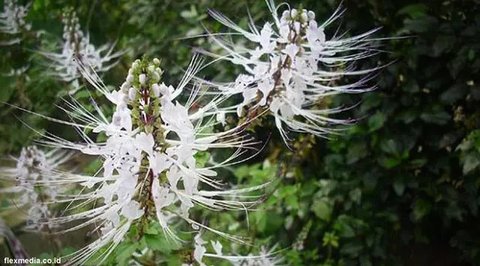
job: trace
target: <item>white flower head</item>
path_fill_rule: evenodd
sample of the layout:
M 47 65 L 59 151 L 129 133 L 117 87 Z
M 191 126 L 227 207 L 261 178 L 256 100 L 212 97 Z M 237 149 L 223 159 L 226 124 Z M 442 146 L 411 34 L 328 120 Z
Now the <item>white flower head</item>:
M 88 66 L 97 72 L 103 72 L 107 71 L 113 67 L 118 63 L 118 59 L 125 51 L 114 52 L 114 45 L 110 44 L 105 44 L 97 48 L 90 42 L 89 35 L 81 31 L 80 23 L 75 11 L 71 10 L 66 10 L 63 15 L 62 19 L 63 27 L 63 39 L 61 45 L 61 52 L 39 52 L 49 61 L 47 65 L 52 68 L 50 74 L 60 80 L 71 83 L 74 88 L 73 93 L 78 89 L 79 85 L 78 79 L 82 76 L 78 67 L 78 63 Z
M 186 75 L 177 87 L 159 84 L 162 71 L 159 67 L 159 60 L 138 60 L 134 61 L 125 81 L 118 90 L 109 91 L 99 78 L 85 65 L 78 66 L 85 78 L 114 105 L 114 113 L 110 119 L 99 108 L 95 108 L 98 114 L 93 114 L 76 102 L 70 105 L 69 115 L 83 123 L 62 122 L 76 127 L 92 129 L 96 133 L 104 133 L 107 137 L 106 141 L 97 143 L 84 133 L 82 137 L 87 143 L 75 143 L 55 137 L 48 138 L 44 143 L 52 146 L 75 150 L 87 154 L 97 156 L 103 160 L 102 167 L 95 176 L 70 175 L 70 182 L 78 183 L 86 188 L 83 193 L 72 198 L 72 203 L 83 206 L 93 202 L 98 203 L 91 209 L 51 219 L 49 223 L 59 226 L 65 226 L 73 221 L 82 220 L 80 225 L 64 230 L 69 231 L 92 224 L 96 224 L 101 237 L 71 257 L 71 263 L 80 264 L 85 262 L 102 247 L 107 247 L 106 256 L 122 240 L 132 224 L 137 223 L 145 218 L 155 218 L 169 240 L 180 242 L 181 240 L 171 228 L 171 223 L 183 221 L 195 228 L 201 227 L 214 232 L 222 233 L 202 225 L 190 217 L 190 209 L 197 206 L 219 211 L 224 210 L 244 210 L 258 201 L 253 195 L 245 195 L 265 187 L 263 185 L 247 188 L 226 190 L 221 180 L 217 176 L 216 169 L 233 163 L 243 152 L 240 148 L 250 145 L 251 139 L 242 137 L 240 127 L 223 132 L 213 132 L 208 129 L 219 123 L 215 118 L 218 112 L 234 112 L 234 110 L 224 110 L 218 107 L 225 98 L 204 99 L 199 86 L 194 86 L 187 101 L 182 104 L 179 97 L 191 79 L 201 67 L 200 62 L 196 56 L 187 70 Z M 223 162 L 200 166 L 197 160 L 197 155 L 214 149 L 233 148 L 239 149 L 234 154 Z
M 194 250 L 193 254 L 195 261 L 201 265 L 206 265 L 203 261 L 204 258 L 220 259 L 229 261 L 232 265 L 237 266 L 270 266 L 283 265 L 284 258 L 278 255 L 278 251 L 276 252 L 274 247 L 269 250 L 264 246 L 260 247 L 260 251 L 256 254 L 240 255 L 228 255 L 223 253 L 223 248 L 222 244 L 218 241 L 211 241 L 211 246 L 213 250 L 213 253 L 207 252 L 206 246 L 207 242 L 203 240 L 201 235 L 199 232 L 194 239 Z
M 27 230 L 31 230 L 40 231 L 45 229 L 44 224 L 52 215 L 50 208 L 50 204 L 56 201 L 58 195 L 62 193 L 62 189 L 55 185 L 59 166 L 71 158 L 71 154 L 57 150 L 53 150 L 45 153 L 34 145 L 23 148 L 18 158 L 13 158 L 16 165 L 15 167 L 4 167 L 0 168 L 0 179 L 5 181 L 4 187 L 0 190 L 1 194 L 14 200 L 14 208 L 22 207 L 27 215 Z
M 5 41 L 1 40 L 0 45 L 10 45 L 21 42 L 21 37 L 18 35 L 23 31 L 27 31 L 31 29 L 31 25 L 25 21 L 25 17 L 27 16 L 29 5 L 23 6 L 18 4 L 17 0 L 4 0 L 3 10 L 0 14 L 0 32 L 8 36 Z
M 320 25 L 315 20 L 314 11 L 291 9 L 283 11 L 281 16 L 277 16 L 278 9 L 272 0 L 266 0 L 273 17 L 272 21 L 258 27 L 251 22 L 249 30 L 245 30 L 218 12 L 211 10 L 212 17 L 252 43 L 251 49 L 230 40 L 223 40 L 218 33 L 209 34 L 213 41 L 224 50 L 225 54 L 209 54 L 243 67 L 245 72 L 238 76 L 235 82 L 226 85 L 217 83 L 218 88 L 227 95 L 242 94 L 244 101 L 237 106 L 238 115 L 245 116 L 258 113 L 258 109 L 265 111 L 272 115 L 284 141 L 288 140 L 287 130 L 323 136 L 337 131 L 332 125 L 343 125 L 352 121 L 330 118 L 331 114 L 339 113 L 345 109 L 339 108 L 328 109 L 321 104 L 322 100 L 331 95 L 346 93 L 358 93 L 370 90 L 365 84 L 378 68 L 356 70 L 353 65 L 358 60 L 372 56 L 375 52 L 375 42 L 369 36 L 377 30 L 372 30 L 360 35 L 349 37 L 338 35 L 327 38 L 324 30 L 343 13 L 338 8 L 333 15 Z M 357 81 L 350 83 L 343 81 L 346 76 L 357 77 Z

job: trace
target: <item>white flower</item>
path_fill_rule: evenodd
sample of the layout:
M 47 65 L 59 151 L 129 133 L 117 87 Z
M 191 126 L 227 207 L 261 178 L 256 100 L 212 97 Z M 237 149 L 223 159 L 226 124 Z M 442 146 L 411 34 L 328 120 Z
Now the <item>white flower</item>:
M 50 61 L 47 65 L 53 69 L 48 73 L 62 81 L 71 83 L 74 88 L 70 93 L 74 93 L 79 87 L 78 79 L 82 76 L 78 68 L 78 64 L 77 59 L 82 64 L 88 66 L 97 72 L 103 72 L 107 71 L 116 65 L 120 56 L 124 53 L 123 51 L 117 52 L 113 52 L 114 45 L 106 44 L 98 48 L 92 45 L 88 34 L 84 34 L 80 29 L 79 19 L 74 11 L 65 12 L 62 20 L 64 27 L 62 47 L 60 53 L 50 52 L 39 52 Z
M 227 124 L 226 123 L 226 121 L 225 112 L 223 111 L 219 111 L 216 116 L 217 121 L 221 123 L 223 125 Z
M 290 43 L 288 44 L 287 44 L 284 50 L 281 51 L 286 54 L 293 60 L 300 49 L 299 48 L 296 44 Z
M 85 65 L 78 66 L 85 78 L 115 106 L 111 120 L 98 108 L 94 108 L 98 114 L 91 113 L 74 101 L 69 107 L 69 115 L 82 123 L 62 122 L 76 127 L 92 129 L 96 133 L 104 133 L 107 137 L 106 141 L 97 144 L 85 133 L 81 136 L 87 143 L 75 143 L 47 135 L 44 143 L 52 146 L 75 150 L 91 155 L 96 155 L 103 159 L 102 167 L 95 176 L 72 175 L 65 182 L 80 184 L 86 188 L 83 193 L 72 197 L 73 211 L 75 205 L 82 206 L 95 202 L 95 207 L 63 216 L 52 218 L 48 223 L 57 226 L 67 226 L 66 232 L 93 224 L 99 224 L 97 230 L 101 233 L 101 237 L 71 257 L 71 264 L 81 264 L 85 262 L 101 248 L 107 246 L 113 249 L 124 237 L 131 225 L 146 217 L 155 217 L 167 237 L 175 241 L 181 240 L 170 227 L 172 222 L 185 221 L 196 229 L 200 227 L 219 234 L 224 234 L 207 227 L 190 218 L 190 209 L 196 206 L 205 207 L 212 210 L 245 210 L 258 201 L 250 192 L 262 189 L 265 185 L 248 188 L 225 190 L 221 179 L 217 179 L 216 169 L 233 163 L 243 152 L 240 148 L 250 145 L 251 139 L 245 139 L 241 134 L 241 128 L 234 128 L 225 132 L 218 133 L 207 130 L 218 123 L 215 118 L 218 112 L 229 113 L 235 110 L 218 108 L 224 97 L 215 97 L 202 106 L 195 105 L 204 94 L 199 93 L 200 87 L 193 87 L 188 101 L 183 104 L 176 100 L 201 66 L 195 57 L 178 87 L 157 83 L 162 72 L 158 66 L 158 59 L 151 62 L 144 60 L 134 62 L 125 82 L 114 92 L 108 91 L 99 78 Z M 222 162 L 199 166 L 196 157 L 198 153 L 219 148 L 239 148 L 231 157 Z M 127 97 L 131 90 L 125 91 L 126 87 L 132 87 L 136 93 L 135 97 Z M 68 229 L 69 223 L 78 220 L 83 221 L 77 226 Z M 142 85 L 142 79 L 150 81 Z M 157 79 L 156 85 L 150 83 Z
M 216 84 L 220 91 L 226 95 L 242 94 L 244 101 L 237 105 L 237 114 L 252 119 L 249 113 L 256 114 L 258 109 L 267 110 L 274 117 L 276 125 L 284 140 L 288 140 L 287 129 L 298 132 L 323 136 L 336 131 L 331 125 L 348 124 L 349 120 L 334 119 L 329 116 L 344 110 L 340 108 L 329 109 L 318 105 L 324 98 L 332 95 L 344 93 L 358 93 L 370 90 L 366 84 L 372 73 L 380 68 L 354 70 L 354 62 L 373 55 L 374 42 L 368 37 L 377 30 L 372 30 L 358 36 L 346 37 L 342 34 L 327 39 L 324 30 L 343 13 L 339 9 L 326 21 L 319 26 L 315 20 L 314 11 L 292 9 L 283 11 L 282 16 L 277 16 L 277 8 L 272 0 L 267 0 L 267 4 L 273 16 L 272 22 L 266 22 L 260 31 L 252 23 L 249 30 L 243 29 L 221 14 L 211 10 L 211 15 L 218 21 L 253 43 L 254 48 L 250 49 L 231 40 L 225 41 L 216 33 L 209 34 L 215 43 L 226 51 L 226 54 L 212 55 L 243 67 L 245 72 L 237 77 L 236 81 L 226 85 Z M 342 79 L 346 76 L 357 77 L 357 81 L 348 84 Z M 236 36 L 230 33 L 227 36 Z
M 19 157 L 13 159 L 16 163 L 16 167 L 4 167 L 0 168 L 0 179 L 6 182 L 0 192 L 1 195 L 9 197 L 14 203 L 13 208 L 25 207 L 27 215 L 27 225 L 26 229 L 38 231 L 44 230 L 45 221 L 52 216 L 49 206 L 51 203 L 55 202 L 57 198 L 64 190 L 60 187 L 56 186 L 57 179 L 58 167 L 69 159 L 72 156 L 68 153 L 57 150 L 53 150 L 47 153 L 42 151 L 35 146 L 29 146 L 22 149 Z
M 0 45 L 10 45 L 21 42 L 21 37 L 17 36 L 24 30 L 30 30 L 31 26 L 25 20 L 30 5 L 23 6 L 18 4 L 16 0 L 4 0 L 3 10 L 0 14 L 0 32 L 11 36 L 5 41 L 0 41 Z
M 202 239 L 200 234 L 197 234 L 194 239 L 195 247 L 193 255 L 195 260 L 202 266 L 206 265 L 202 262 L 204 256 L 206 252 L 206 247 L 205 249 L 204 245 L 206 242 Z
M 129 220 L 134 220 L 140 218 L 143 214 L 144 213 L 142 209 L 140 209 L 140 205 L 137 201 L 133 200 L 130 200 L 122 209 L 121 213 L 120 214 Z
M 200 265 L 204 265 L 203 260 L 204 257 L 212 258 L 221 259 L 229 261 L 232 265 L 237 266 L 270 266 L 281 265 L 283 261 L 282 257 L 278 256 L 278 252 L 274 252 L 275 247 L 269 250 L 262 246 L 258 255 L 250 254 L 245 256 L 237 255 L 225 255 L 222 250 L 223 248 L 222 244 L 218 241 L 211 241 L 211 245 L 215 253 L 208 253 L 206 247 L 205 248 L 206 241 L 204 241 L 199 233 L 195 236 L 194 241 L 194 258 Z

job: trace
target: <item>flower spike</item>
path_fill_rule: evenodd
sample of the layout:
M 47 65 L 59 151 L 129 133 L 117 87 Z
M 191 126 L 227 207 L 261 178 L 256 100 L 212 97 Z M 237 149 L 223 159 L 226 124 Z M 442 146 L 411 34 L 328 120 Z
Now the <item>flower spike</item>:
M 378 54 L 374 40 L 370 37 L 377 29 L 353 37 L 337 36 L 327 37 L 324 30 L 343 13 L 338 8 L 329 19 L 319 24 L 313 11 L 292 9 L 284 10 L 281 16 L 276 15 L 278 8 L 273 1 L 266 1 L 273 16 L 273 22 L 267 22 L 258 30 L 251 21 L 250 30 L 245 30 L 217 11 L 211 10 L 209 15 L 236 33 L 235 35 L 224 33 L 225 36 L 242 36 L 253 44 L 253 50 L 223 38 L 221 33 L 209 33 L 212 41 L 226 52 L 222 54 L 204 53 L 221 61 L 228 61 L 233 64 L 241 66 L 244 70 L 233 82 L 225 84 L 216 83 L 216 87 L 226 95 L 241 95 L 243 100 L 237 107 L 237 116 L 249 118 L 260 112 L 267 110 L 270 115 L 274 117 L 275 124 L 285 142 L 289 140 L 288 131 L 292 131 L 324 137 L 339 130 L 332 125 L 346 125 L 353 121 L 332 118 L 330 115 L 346 110 L 341 108 L 328 108 L 321 104 L 326 97 L 337 94 L 366 92 L 374 89 L 366 84 L 381 67 L 357 70 L 353 67 L 357 61 Z M 344 77 L 357 77 L 357 81 L 345 84 Z

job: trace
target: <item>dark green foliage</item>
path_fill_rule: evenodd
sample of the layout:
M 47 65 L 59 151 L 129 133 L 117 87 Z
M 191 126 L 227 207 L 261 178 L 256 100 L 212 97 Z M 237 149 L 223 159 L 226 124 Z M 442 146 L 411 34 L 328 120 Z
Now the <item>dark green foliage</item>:
M 446 265 L 473 264 L 480 262 L 478 234 L 479 175 L 478 138 L 478 80 L 480 60 L 476 55 L 479 50 L 478 5 L 473 1 L 455 2 L 447 1 L 427 4 L 375 1 L 349 1 L 346 5 L 349 11 L 345 18 L 345 26 L 354 32 L 372 24 L 366 22 L 366 13 L 382 27 L 382 34 L 393 36 L 406 35 L 411 37 L 389 41 L 385 48 L 391 53 L 383 55 L 380 61 L 385 62 L 397 61 L 381 72 L 378 79 L 379 89 L 362 97 L 362 102 L 354 117 L 367 117 L 344 135 L 322 145 L 324 156 L 318 161 L 309 163 L 316 166 L 315 176 L 335 185 L 328 195 L 334 208 L 331 222 L 324 226 L 318 226 L 318 235 L 327 230 L 339 235 L 339 247 L 334 249 L 337 263 L 371 265 Z M 312 238 L 311 247 L 321 244 L 319 236 L 316 241 Z

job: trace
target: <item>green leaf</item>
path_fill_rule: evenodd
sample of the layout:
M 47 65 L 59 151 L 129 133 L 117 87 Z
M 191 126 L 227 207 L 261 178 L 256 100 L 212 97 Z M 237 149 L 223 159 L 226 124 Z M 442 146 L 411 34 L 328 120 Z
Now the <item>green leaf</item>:
M 287 206 L 291 207 L 293 209 L 298 209 L 299 207 L 298 199 L 297 195 L 293 194 L 289 195 L 288 195 L 285 199 Z
M 323 237 L 322 241 L 323 243 L 321 244 L 325 247 L 330 246 L 336 248 L 340 245 L 339 244 L 338 240 L 339 240 L 338 236 L 334 235 L 336 234 L 332 232 L 326 232 Z
M 118 246 L 115 252 L 115 262 L 119 265 L 128 265 L 128 261 L 131 259 L 132 255 L 138 247 L 138 243 L 124 242 Z
M 453 48 L 455 44 L 456 40 L 457 39 L 453 36 L 449 36 L 441 35 L 436 38 L 436 39 L 433 46 L 433 55 L 435 56 L 439 56 Z
M 15 86 L 13 86 L 14 82 L 13 79 L 9 78 L 5 78 L 0 75 L 0 80 L 1 84 L 13 84 L 9 86 L 5 85 L 3 85 L 1 90 L 0 91 L 0 101 L 3 102 L 7 102 L 10 98 L 12 94 L 15 90 Z
M 313 211 L 316 216 L 322 220 L 326 221 L 330 221 L 332 212 L 332 208 L 330 203 L 325 199 L 321 199 L 321 200 L 314 201 L 312 207 L 311 205 L 311 210 Z
M 468 58 L 469 61 L 473 61 L 473 59 L 475 59 L 476 52 L 474 51 L 476 50 L 470 49 L 469 49 L 467 58 Z
M 367 156 L 367 147 L 365 143 L 361 142 L 362 143 L 354 143 L 348 148 L 347 159 L 347 164 L 352 164 L 363 158 Z
M 358 204 L 360 204 L 361 201 L 362 191 L 360 188 L 355 188 L 349 192 L 349 196 L 352 201 Z
M 447 112 L 443 111 L 435 110 L 431 110 L 433 111 L 426 112 L 421 114 L 420 118 L 426 122 L 440 125 L 444 125 L 449 121 L 451 117 Z
M 265 232 L 267 225 L 267 213 L 264 211 L 258 211 L 253 214 L 253 216 L 255 224 L 257 230 L 261 232 Z
M 379 158 L 379 162 L 381 166 L 387 169 L 389 169 L 393 168 L 397 166 L 401 163 L 401 160 L 399 158 L 393 157 L 382 157 L 384 158 Z
M 414 168 L 419 168 L 423 166 L 428 162 L 427 159 L 423 158 L 418 158 L 420 159 L 415 159 L 410 161 L 409 164 Z
M 368 121 L 368 123 L 369 131 L 371 132 L 375 131 L 379 129 L 383 126 L 386 119 L 385 115 L 383 113 L 379 112 L 377 112 L 377 113 L 370 117 Z
M 356 242 L 348 242 L 344 244 L 342 244 L 341 251 L 341 253 L 349 255 L 355 257 L 359 256 L 363 248 L 362 244 L 360 242 L 354 241 Z
M 347 220 L 344 218 L 349 218 L 345 216 L 340 216 L 338 220 L 335 222 L 334 227 L 339 236 L 346 238 L 350 238 L 355 236 L 355 232 L 353 228 L 349 225 Z
M 463 164 L 463 173 L 466 174 L 470 173 L 480 165 L 480 157 L 475 154 L 470 155 L 470 154 L 466 156 L 465 157 L 462 162 Z
M 176 250 L 181 247 L 180 246 L 174 242 L 166 240 L 163 234 L 152 235 L 148 234 L 144 234 L 145 244 L 146 242 L 147 246 L 153 250 L 157 250 L 165 254 L 169 254 L 170 253 L 174 250 Z
M 195 154 L 195 158 L 197 167 L 204 167 L 207 163 L 210 158 L 210 153 L 202 151 L 203 152 L 197 152 L 199 153 Z
M 425 200 L 421 199 L 420 199 L 416 201 L 415 202 L 413 212 L 413 217 L 416 221 L 420 220 L 426 215 L 430 212 L 432 205 L 431 207 L 431 203 Z
M 403 181 L 403 180 L 396 179 L 393 183 L 393 187 L 395 192 L 398 196 L 402 196 L 404 192 L 405 188 L 406 187 L 404 182 Z
M 404 29 L 409 32 L 424 33 L 435 30 L 439 23 L 438 19 L 432 16 L 426 15 L 424 16 L 418 17 L 414 19 L 406 19 L 405 21 L 405 25 Z
M 400 153 L 399 147 L 398 146 L 396 142 L 392 139 L 388 139 L 381 142 L 380 147 L 382 150 L 383 151 L 389 154 L 396 155 Z
M 404 7 L 400 9 L 397 13 L 397 15 L 406 15 L 410 17 L 411 18 L 418 18 L 426 15 L 427 7 L 425 4 L 418 3 L 420 4 L 412 4 Z

